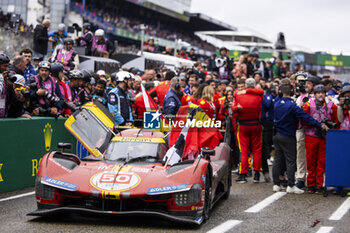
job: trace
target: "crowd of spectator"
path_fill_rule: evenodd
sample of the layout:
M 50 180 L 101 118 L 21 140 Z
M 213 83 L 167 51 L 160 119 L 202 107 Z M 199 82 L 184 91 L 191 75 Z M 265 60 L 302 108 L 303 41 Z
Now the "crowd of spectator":
M 188 42 L 191 46 L 195 46 L 205 50 L 215 52 L 215 47 L 208 43 L 199 39 L 199 38 L 192 33 L 182 31 L 178 28 L 170 28 L 169 25 L 164 24 L 161 22 L 145 22 L 143 19 L 130 17 L 131 16 L 126 17 L 118 14 L 118 9 L 115 5 L 101 9 L 97 9 L 94 7 L 87 4 L 84 10 L 91 11 L 93 15 L 97 16 L 102 19 L 105 23 L 113 25 L 119 28 L 127 30 L 131 32 L 140 33 L 141 31 L 141 24 L 145 25 L 145 35 L 154 38 L 160 38 L 172 41 L 174 41 L 177 39 Z M 74 3 L 81 8 L 83 6 L 79 3 Z
M 165 67 L 158 70 L 150 69 L 140 70 L 136 68 L 121 70 L 108 74 L 103 70 L 78 70 L 79 58 L 73 48 L 74 43 L 85 46 L 93 56 L 109 56 L 113 49 L 113 44 L 108 41 L 102 29 L 92 32 L 90 23 L 83 24 L 83 37 L 70 38 L 64 33 L 65 27 L 60 27 L 56 34 L 48 34 L 50 21 L 45 19 L 42 24 L 37 25 L 34 31 L 34 47 L 15 51 L 16 56 L 12 59 L 4 52 L 0 52 L 0 118 L 11 117 L 23 117 L 30 118 L 40 116 L 67 117 L 87 102 L 98 101 L 113 113 L 117 125 L 132 126 L 138 119 L 142 120 L 143 114 L 148 107 L 146 102 L 151 101 L 156 109 L 160 110 L 166 118 L 173 119 L 181 105 L 195 104 L 201 107 L 211 119 L 222 121 L 224 127 L 227 119 L 232 119 L 232 140 L 230 145 L 232 149 L 233 170 L 239 174 L 237 183 L 246 183 L 249 176 L 254 172 L 253 182 L 260 182 L 260 172 L 267 183 L 271 181 L 268 163 L 272 162 L 271 149 L 274 144 L 275 152 L 273 167 L 273 191 L 281 191 L 286 185 L 288 193 L 304 193 L 303 187 L 309 193 L 323 193 L 325 163 L 326 131 L 331 128 L 340 129 L 350 129 L 350 85 L 328 76 L 319 77 L 313 71 L 306 71 L 302 64 L 294 64 L 293 69 L 290 63 L 275 57 L 267 61 L 259 59 L 259 54 L 243 52 L 237 61 L 228 57 L 228 50 L 221 47 L 219 57 L 213 56 L 202 64 L 195 52 L 180 51 L 178 56 L 196 61 L 193 67 L 170 70 Z M 47 56 L 49 41 L 58 43 L 52 56 Z M 253 159 L 252 168 L 248 161 L 251 152 Z M 146 50 L 152 49 L 152 42 L 148 41 Z M 149 95 L 149 101 L 143 99 Z M 165 50 L 165 54 L 173 52 Z

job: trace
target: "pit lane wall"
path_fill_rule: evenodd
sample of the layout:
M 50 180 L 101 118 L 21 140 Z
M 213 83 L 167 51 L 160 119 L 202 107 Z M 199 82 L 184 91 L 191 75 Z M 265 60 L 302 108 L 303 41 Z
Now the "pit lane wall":
M 67 152 L 76 153 L 76 140 L 64 127 L 65 118 L 59 119 L 48 117 L 37 117 L 32 119 L 19 118 L 15 119 L 0 119 L 0 193 L 20 189 L 27 187 L 34 186 L 35 177 L 42 157 L 48 152 L 53 150 L 57 150 L 57 142 L 67 142 L 72 143 L 72 150 Z

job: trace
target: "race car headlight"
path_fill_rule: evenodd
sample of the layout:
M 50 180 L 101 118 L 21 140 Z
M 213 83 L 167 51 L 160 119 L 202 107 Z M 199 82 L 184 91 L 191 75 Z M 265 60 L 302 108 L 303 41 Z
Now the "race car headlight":
M 199 202 L 200 201 L 201 191 L 201 184 L 197 183 L 196 185 L 195 183 L 189 191 L 177 193 L 174 195 L 175 203 L 178 206 L 186 206 L 195 204 Z
M 37 176 L 35 180 L 35 189 L 36 195 L 37 195 L 41 198 L 49 200 L 52 200 L 54 198 L 55 188 L 49 186 L 41 183 L 41 177 L 39 176 Z

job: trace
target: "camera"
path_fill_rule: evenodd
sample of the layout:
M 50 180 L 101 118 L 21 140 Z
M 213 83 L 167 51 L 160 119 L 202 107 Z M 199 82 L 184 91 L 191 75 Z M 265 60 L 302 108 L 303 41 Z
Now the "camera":
M 337 124 L 333 122 L 329 119 L 328 118 L 324 118 L 320 123 L 324 123 L 328 128 L 332 129 L 336 128 Z M 317 128 L 316 134 L 319 138 L 324 139 L 326 135 L 326 131 L 325 131 L 320 128 L 318 130 Z
M 51 94 L 47 91 L 46 90 L 44 95 L 50 102 L 51 103 L 56 103 L 60 100 L 59 97 L 56 96 Z
M 78 107 L 76 107 L 71 104 L 66 100 L 64 100 L 63 107 L 66 108 L 70 109 L 73 113 L 74 112 L 80 108 Z
M 305 85 L 306 79 L 302 78 L 304 79 L 299 79 L 296 87 L 298 92 L 304 93 L 306 92 L 305 87 Z
M 28 90 L 27 91 L 25 87 L 17 87 L 16 90 L 20 90 L 22 95 L 26 98 L 29 98 L 30 96 L 30 92 Z
M 345 106 L 349 106 L 350 104 L 350 98 L 349 97 L 345 97 L 344 100 L 344 104 Z
M 225 65 L 225 59 L 224 59 L 220 57 L 218 58 L 216 58 L 215 61 L 216 67 L 221 67 Z

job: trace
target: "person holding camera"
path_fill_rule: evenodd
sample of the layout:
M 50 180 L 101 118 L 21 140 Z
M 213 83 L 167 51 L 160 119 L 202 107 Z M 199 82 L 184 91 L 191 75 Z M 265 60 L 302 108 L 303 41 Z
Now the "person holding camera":
M 229 75 L 230 73 L 233 69 L 233 63 L 231 59 L 229 58 L 227 54 L 228 52 L 227 48 L 223 47 L 219 49 L 220 53 L 220 57 L 216 58 L 215 60 L 215 64 L 216 68 L 215 71 L 217 71 L 219 75 L 219 79 L 229 79 Z
M 350 85 L 347 85 L 343 87 L 340 94 L 339 99 L 338 114 L 337 112 L 339 122 L 341 122 L 340 125 L 340 129 L 345 130 L 349 130 L 350 128 L 350 116 L 349 112 L 350 108 Z
M 54 78 L 50 77 L 50 71 L 51 67 L 50 63 L 46 61 L 39 62 L 38 71 L 38 75 L 32 76 L 30 79 L 31 96 L 35 99 L 33 100 L 34 104 L 33 116 L 34 115 L 55 116 L 56 118 L 59 114 L 59 110 L 62 108 L 63 102 L 62 96 L 58 85 Z
M 83 24 L 83 35 L 80 37 L 75 37 L 75 39 L 80 46 L 85 46 L 86 50 L 86 55 L 91 56 L 92 52 L 92 46 L 93 42 L 95 39 L 95 37 L 91 30 L 91 24 L 87 22 L 86 22 L 84 23 Z
M 108 52 L 108 57 L 113 53 L 115 49 L 113 43 L 105 37 L 105 33 L 103 29 L 99 29 L 95 31 L 95 39 L 92 44 L 92 54 L 95 56 L 101 56 L 101 53 L 104 52 Z
M 305 126 L 305 145 L 306 149 L 307 171 L 308 171 L 307 178 L 307 190 L 310 194 L 315 192 L 320 193 L 323 191 L 324 174 L 325 170 L 326 150 L 326 132 L 323 130 L 312 128 L 314 127 Z M 303 110 L 310 115 L 319 122 L 323 123 L 327 126 L 326 130 L 329 128 L 336 128 L 338 123 L 337 114 L 337 106 L 331 101 L 326 101 L 326 88 L 321 84 L 314 86 L 314 97 L 310 98 L 309 101 L 304 104 Z
M 306 160 L 305 137 L 304 127 L 302 125 L 300 121 L 298 128 L 296 132 L 297 146 L 297 164 L 296 179 L 297 181 L 296 186 L 299 188 L 304 188 L 305 186 L 306 175 L 307 169 Z M 298 72 L 295 74 L 295 78 L 297 81 L 300 92 L 300 96 L 296 100 L 297 105 L 301 107 L 314 95 L 313 88 L 320 83 L 320 79 L 318 77 L 309 75 L 305 72 Z
M 0 118 L 11 117 L 17 117 L 21 116 L 31 118 L 27 114 L 23 114 L 23 107 L 24 109 L 23 103 L 25 102 L 24 87 L 24 80 L 23 76 L 12 73 L 8 71 L 8 68 L 10 60 L 8 56 L 4 53 L 0 53 Z M 20 83 L 22 88 L 18 88 Z M 16 82 L 18 78 L 19 82 Z
M 65 38 L 64 41 L 64 46 L 65 47 L 58 50 L 57 49 L 53 55 L 53 60 L 56 62 L 62 63 L 64 66 L 65 70 L 69 71 L 70 70 L 77 69 L 79 64 L 79 57 L 78 55 L 73 48 L 73 46 L 74 42 L 72 38 Z

